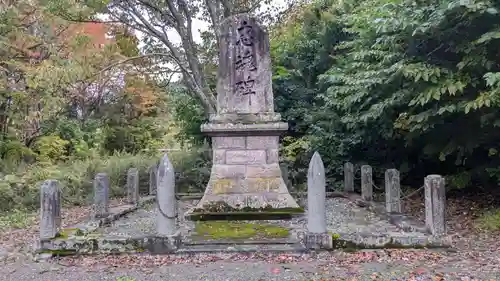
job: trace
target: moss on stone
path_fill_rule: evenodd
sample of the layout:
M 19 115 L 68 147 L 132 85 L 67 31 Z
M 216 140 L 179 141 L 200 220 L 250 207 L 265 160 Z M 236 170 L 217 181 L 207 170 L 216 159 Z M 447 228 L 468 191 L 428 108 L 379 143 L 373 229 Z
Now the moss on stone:
M 333 240 L 341 239 L 339 238 L 341 237 L 340 234 L 331 232 L 328 232 L 329 236 L 330 234 Z
M 46 253 L 51 254 L 55 256 L 67 256 L 76 254 L 76 250 L 72 249 L 60 249 L 56 250 L 44 250 L 39 253 Z
M 55 238 L 56 239 L 66 239 L 70 237 L 68 236 L 83 236 L 84 234 L 84 233 L 81 229 L 77 228 L 62 228 L 57 234 Z
M 240 222 L 222 221 L 213 221 L 209 222 L 197 222 L 195 225 L 195 232 L 199 235 L 208 239 L 237 239 L 260 238 L 283 238 L 289 236 L 289 229 L 275 225 L 265 224 L 256 224 Z

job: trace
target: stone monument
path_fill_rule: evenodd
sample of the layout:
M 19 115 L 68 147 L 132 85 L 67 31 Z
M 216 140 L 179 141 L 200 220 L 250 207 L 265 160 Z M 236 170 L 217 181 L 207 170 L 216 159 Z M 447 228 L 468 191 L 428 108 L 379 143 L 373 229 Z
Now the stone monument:
M 279 163 L 279 135 L 288 129 L 288 124 L 281 122 L 281 115 L 274 112 L 269 38 L 267 32 L 257 23 L 256 19 L 246 14 L 240 14 L 225 19 L 221 25 L 221 29 L 217 92 L 217 113 L 210 116 L 209 123 L 202 125 L 201 131 L 212 137 L 213 163 L 210 179 L 203 197 L 195 207 L 185 214 L 189 217 L 198 214 L 236 213 L 243 212 L 247 213 L 266 212 L 284 213 L 303 212 L 290 194 L 283 179 Z

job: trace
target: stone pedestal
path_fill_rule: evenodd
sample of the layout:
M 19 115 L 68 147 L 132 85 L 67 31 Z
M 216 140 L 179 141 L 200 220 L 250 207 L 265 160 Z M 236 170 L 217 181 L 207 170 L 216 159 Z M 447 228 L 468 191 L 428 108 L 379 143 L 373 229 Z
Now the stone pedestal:
M 287 124 L 279 121 L 280 115 L 273 113 L 275 120 L 264 119 L 270 116 L 270 113 L 263 118 L 257 114 L 245 114 L 239 115 L 240 123 L 210 123 L 202 125 L 202 132 L 212 136 L 213 164 L 211 176 L 203 197 L 195 208 L 187 212 L 188 216 L 204 213 L 213 215 L 217 213 L 233 213 L 237 212 L 266 214 L 273 213 L 279 213 L 283 214 L 301 212 L 300 207 L 289 193 L 281 172 L 279 164 L 279 135 L 287 129 Z M 222 116 L 214 116 L 210 120 L 221 120 Z M 259 122 L 251 123 L 241 121 L 250 120 L 254 121 L 260 118 Z

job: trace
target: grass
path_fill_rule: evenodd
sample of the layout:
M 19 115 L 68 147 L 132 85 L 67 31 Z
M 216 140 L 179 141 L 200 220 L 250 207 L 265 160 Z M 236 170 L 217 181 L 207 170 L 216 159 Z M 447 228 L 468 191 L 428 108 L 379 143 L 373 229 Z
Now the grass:
M 35 219 L 35 215 L 25 210 L 15 209 L 11 211 L 0 215 L 0 232 L 2 232 L 11 229 L 17 229 L 26 228 L 31 225 L 32 225 Z
M 495 231 L 500 230 L 500 209 L 496 209 L 494 210 L 488 211 L 478 218 L 477 222 L 477 226 L 482 229 L 490 230 L 491 231 Z
M 278 226 L 266 224 L 256 224 L 233 221 L 209 221 L 205 222 L 196 222 L 195 227 L 195 233 L 208 239 L 237 239 L 260 238 L 283 238 L 289 236 L 289 229 Z

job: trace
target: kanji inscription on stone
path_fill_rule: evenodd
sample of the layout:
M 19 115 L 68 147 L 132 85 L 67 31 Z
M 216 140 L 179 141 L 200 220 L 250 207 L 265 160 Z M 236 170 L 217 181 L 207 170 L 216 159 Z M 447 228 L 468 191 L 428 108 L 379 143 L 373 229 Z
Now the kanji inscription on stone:
M 253 91 L 253 87 L 256 81 L 249 76 L 248 76 L 246 80 L 240 81 L 236 83 L 236 89 L 239 94 L 244 95 L 255 94 L 255 91 Z

